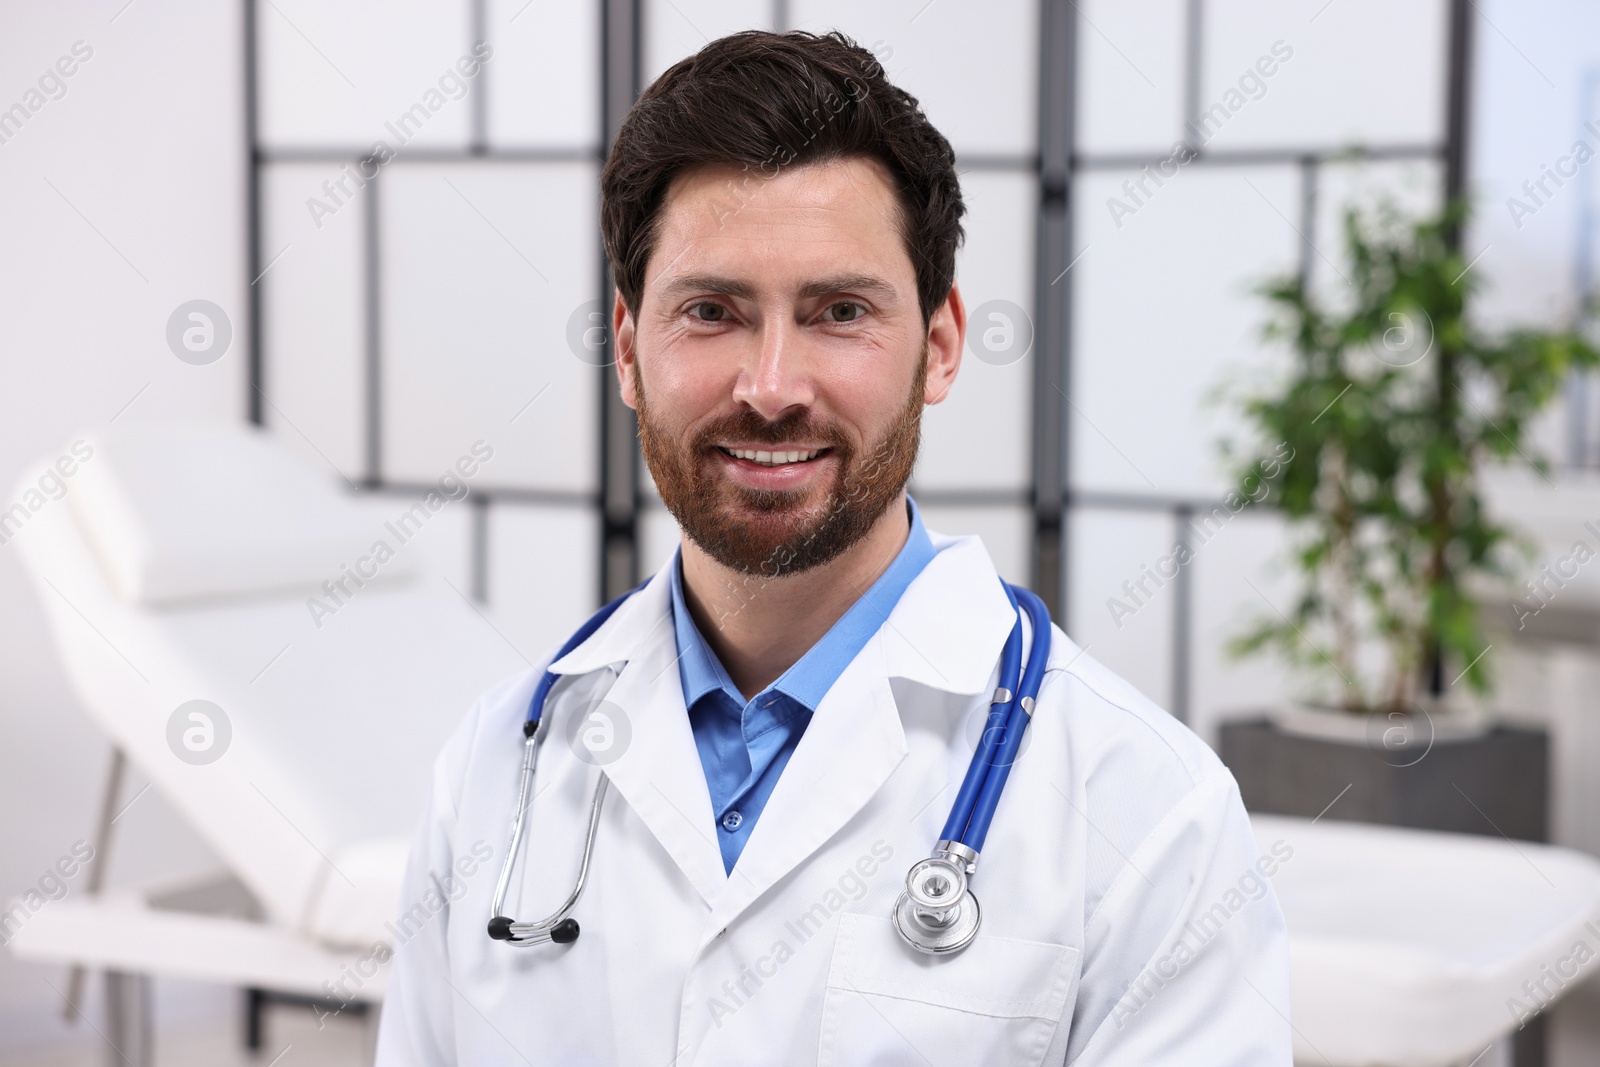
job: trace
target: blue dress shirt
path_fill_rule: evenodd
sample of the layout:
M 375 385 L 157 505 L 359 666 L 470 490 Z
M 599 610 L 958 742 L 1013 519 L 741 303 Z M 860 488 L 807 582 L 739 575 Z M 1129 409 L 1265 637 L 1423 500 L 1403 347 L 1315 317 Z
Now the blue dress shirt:
M 897 557 L 877 580 L 806 653 L 767 688 L 746 701 L 696 626 L 684 598 L 680 548 L 671 565 L 671 598 L 680 676 L 690 724 L 707 779 L 725 871 L 731 872 L 781 774 L 824 695 L 886 619 L 907 587 L 936 553 L 916 507 L 907 496 L 911 532 Z

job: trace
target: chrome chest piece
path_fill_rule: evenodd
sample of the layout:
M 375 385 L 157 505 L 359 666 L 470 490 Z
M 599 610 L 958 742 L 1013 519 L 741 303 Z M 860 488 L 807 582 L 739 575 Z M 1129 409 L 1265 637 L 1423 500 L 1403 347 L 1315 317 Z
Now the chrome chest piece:
M 981 910 L 978 900 L 968 887 L 968 877 L 976 871 L 977 853 L 964 845 L 949 841 L 940 841 L 932 855 L 913 864 L 907 875 L 906 890 L 899 896 L 892 917 L 897 931 L 916 950 L 933 955 L 953 953 L 966 947 L 975 936 L 981 923 Z

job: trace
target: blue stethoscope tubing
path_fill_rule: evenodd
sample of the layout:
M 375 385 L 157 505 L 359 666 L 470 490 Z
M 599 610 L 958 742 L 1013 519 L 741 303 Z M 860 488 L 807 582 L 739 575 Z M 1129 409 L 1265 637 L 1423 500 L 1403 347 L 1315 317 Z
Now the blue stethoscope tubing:
M 984 731 L 941 834 L 941 840 L 962 844 L 976 852 L 981 852 L 1009 773 L 1016 759 L 1039 692 L 1051 645 L 1051 626 L 1047 607 L 1032 591 L 1002 581 L 1007 597 L 1018 616 L 1002 650 L 998 696 L 1005 697 L 992 704 Z M 1026 666 L 1022 667 L 1022 634 L 1021 613 L 1025 611 L 1032 627 L 1032 641 Z
M 1002 649 L 998 683 L 983 732 L 933 854 L 913 866 L 894 912 L 896 929 L 911 947 L 928 954 L 956 953 L 970 943 L 981 921 L 981 912 L 966 880 L 972 875 L 1035 706 L 1051 648 L 1051 624 L 1047 606 L 1030 590 L 1002 581 L 1002 586 L 1017 618 Z M 522 839 L 534 778 L 545 702 L 560 676 L 546 669 L 533 691 L 523 728 L 524 752 L 518 808 L 512 821 L 511 837 L 493 898 L 488 929 L 490 937 L 519 947 L 548 942 L 568 943 L 578 938 L 579 924 L 568 916 L 580 897 L 592 852 L 607 780 L 601 773 L 595 790 L 578 876 L 572 893 L 553 915 L 535 922 L 517 922 L 503 915 L 503 906 Z M 552 661 L 561 659 L 591 637 L 646 582 L 604 605 L 563 644 Z M 1024 613 L 1031 625 L 1031 642 L 1025 666 L 1022 654 Z

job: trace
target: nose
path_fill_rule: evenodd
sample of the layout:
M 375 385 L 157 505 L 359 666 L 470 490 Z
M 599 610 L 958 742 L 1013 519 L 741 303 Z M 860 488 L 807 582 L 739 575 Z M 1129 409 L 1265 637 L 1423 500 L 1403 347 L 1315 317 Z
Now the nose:
M 752 334 L 753 344 L 734 386 L 734 399 L 750 407 L 769 422 L 776 421 L 792 408 L 809 406 L 815 399 L 815 385 L 802 331 L 789 314 L 766 314 L 761 317 L 761 327 Z

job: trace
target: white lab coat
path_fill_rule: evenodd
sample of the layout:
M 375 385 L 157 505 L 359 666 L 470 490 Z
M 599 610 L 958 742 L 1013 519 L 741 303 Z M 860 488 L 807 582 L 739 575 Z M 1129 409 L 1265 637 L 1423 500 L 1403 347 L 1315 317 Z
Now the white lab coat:
M 1287 942 L 1282 916 L 1232 778 L 1203 742 L 1056 631 L 1027 746 L 1013 768 L 973 882 L 984 920 L 975 942 L 953 957 L 924 957 L 900 943 L 888 917 L 908 868 L 935 843 L 984 721 L 1002 646 L 1015 618 L 981 542 L 932 535 L 938 553 L 820 703 L 731 875 L 724 874 L 706 782 L 681 695 L 666 568 L 553 670 L 572 677 L 554 687 L 526 841 L 506 910 L 519 921 L 544 917 L 570 893 L 599 768 L 567 742 L 569 724 L 603 698 L 623 713 L 588 886 L 574 914 L 583 931 L 575 944 L 513 948 L 485 934 L 518 786 L 522 725 L 539 668 L 505 682 L 480 698 L 438 760 L 429 810 L 413 847 L 377 1050 L 380 1067 L 501 1064 L 744 1067 L 755 1064 L 863 1065 L 1290 1065 Z

